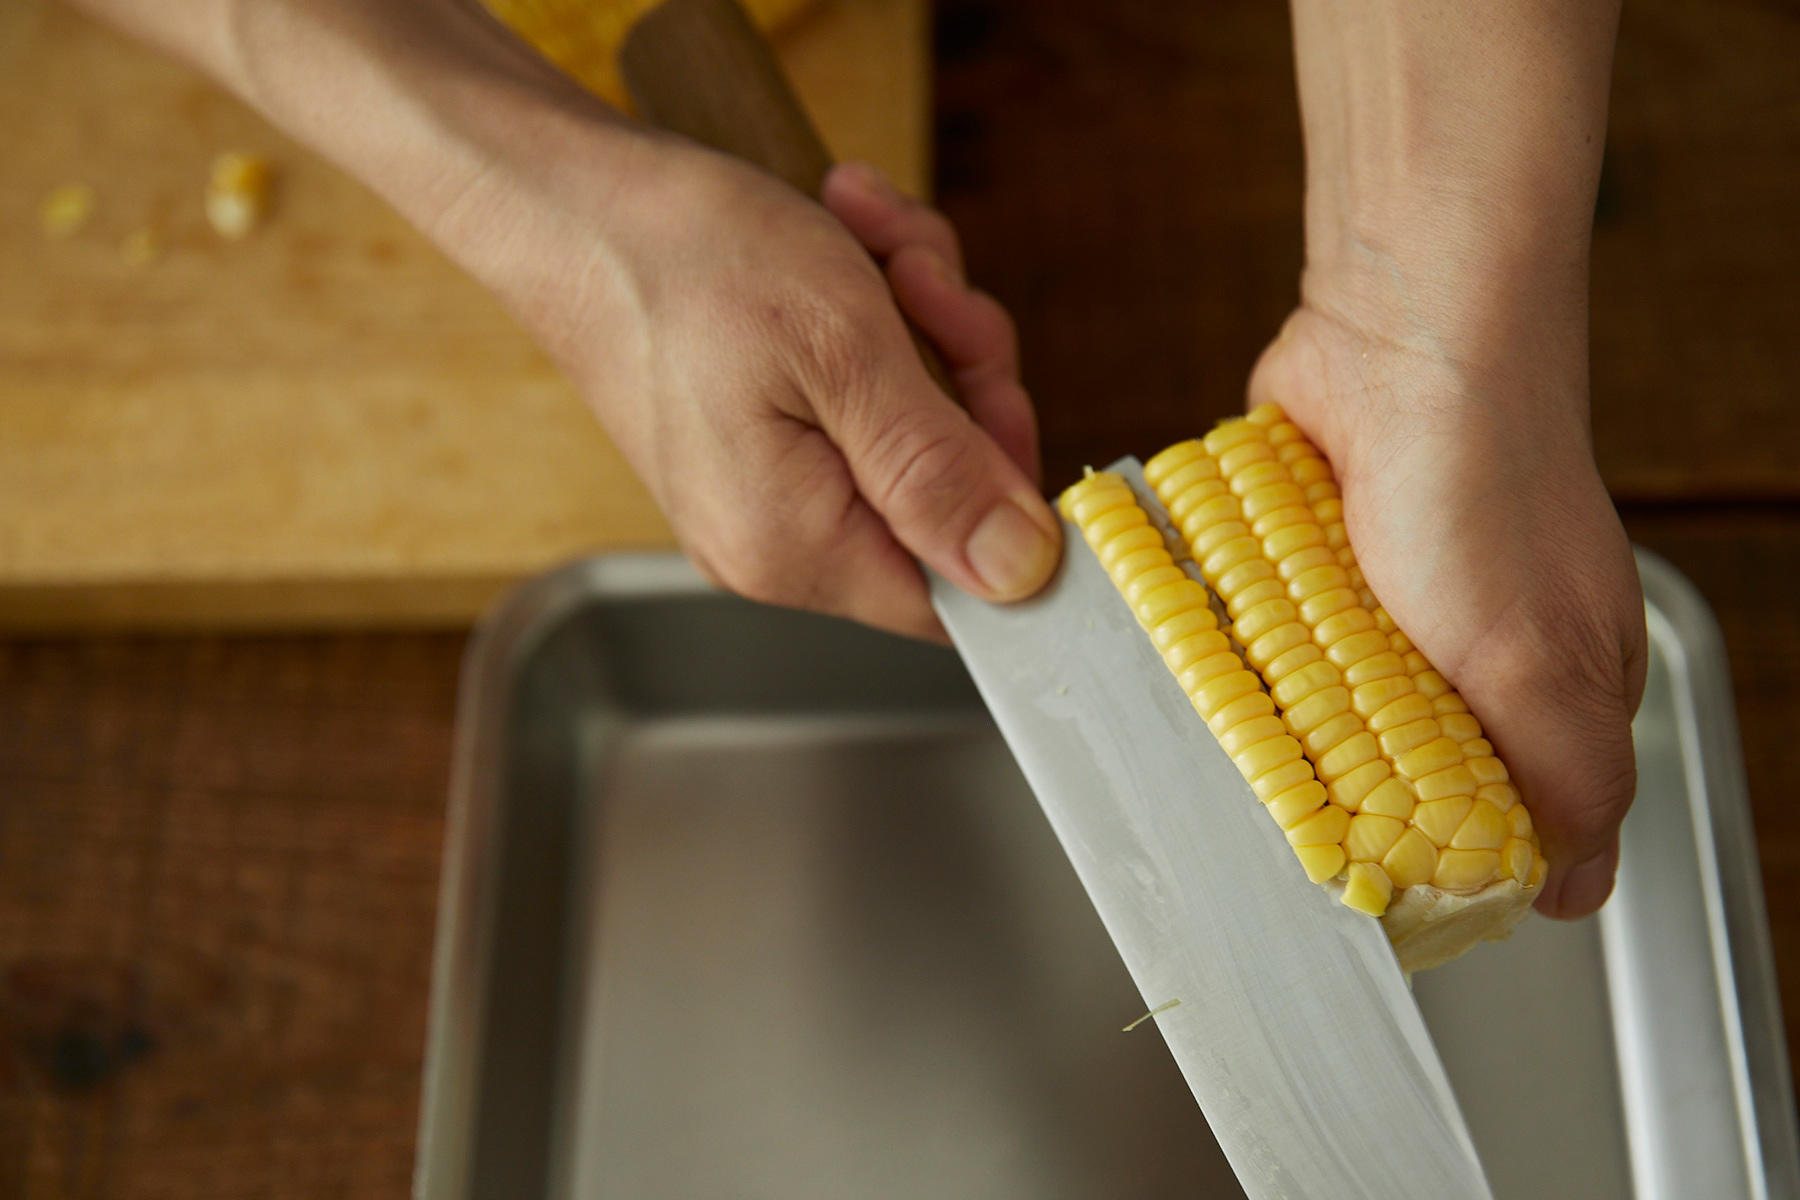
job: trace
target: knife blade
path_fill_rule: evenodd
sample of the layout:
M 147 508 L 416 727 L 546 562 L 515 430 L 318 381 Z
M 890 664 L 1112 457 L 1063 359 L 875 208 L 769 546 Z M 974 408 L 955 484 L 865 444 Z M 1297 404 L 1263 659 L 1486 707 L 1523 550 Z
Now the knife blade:
M 1306 883 L 1278 827 L 1197 714 L 1077 530 L 1065 523 L 1068 548 L 1055 579 L 1035 599 L 1002 608 L 972 598 L 939 577 L 931 577 L 933 603 L 1149 1008 L 1180 1001 L 1154 1018 L 1249 1200 L 1371 1199 L 1491 1200 L 1491 1192 L 1428 1030 L 1378 922 L 1339 904 L 1325 889 Z M 1168 518 L 1145 484 L 1136 459 L 1114 463 L 1168 537 Z

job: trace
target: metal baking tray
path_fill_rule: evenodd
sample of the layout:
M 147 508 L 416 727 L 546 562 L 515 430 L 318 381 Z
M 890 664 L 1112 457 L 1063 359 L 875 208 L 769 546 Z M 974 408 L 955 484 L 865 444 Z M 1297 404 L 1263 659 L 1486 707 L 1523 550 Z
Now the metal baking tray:
M 755 605 L 710 591 L 675 557 L 620 557 L 583 562 L 526 586 L 490 618 L 465 667 L 435 964 L 416 1191 L 419 1197 L 1107 1198 L 1241 1195 L 1153 1025 L 1121 1031 L 1144 1007 L 955 656 L 834 621 Z M 1415 988 L 1501 1199 L 1800 1200 L 1792 1092 L 1722 643 L 1704 603 L 1668 565 L 1640 554 L 1653 652 L 1637 730 L 1641 794 L 1626 825 L 1619 890 L 1596 921 L 1530 921 L 1513 939 L 1418 978 Z

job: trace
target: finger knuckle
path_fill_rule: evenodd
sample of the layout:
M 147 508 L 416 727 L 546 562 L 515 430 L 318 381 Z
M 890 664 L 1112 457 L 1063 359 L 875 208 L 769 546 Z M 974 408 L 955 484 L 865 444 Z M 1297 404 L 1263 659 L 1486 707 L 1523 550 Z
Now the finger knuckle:
M 877 477 L 883 481 L 874 503 L 892 518 L 904 521 L 954 508 L 969 494 L 968 482 L 975 469 L 975 448 L 962 431 L 946 422 L 898 416 L 876 442 L 873 454 Z

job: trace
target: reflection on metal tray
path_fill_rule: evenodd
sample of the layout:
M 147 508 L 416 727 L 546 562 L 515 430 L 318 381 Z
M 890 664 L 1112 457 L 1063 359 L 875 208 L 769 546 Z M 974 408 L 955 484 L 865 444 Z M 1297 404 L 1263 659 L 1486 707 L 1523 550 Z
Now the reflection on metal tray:
M 630 557 L 583 562 L 522 589 L 484 629 L 466 666 L 437 949 L 417 1191 L 431 1200 L 471 1197 L 1148 1197 L 1241 1195 L 1152 1025 L 1119 1032 L 1144 1006 L 954 656 L 828 620 L 764 608 L 707 591 L 677 559 Z M 1418 978 L 1417 991 L 1500 1197 L 1666 1200 L 1745 1196 L 1800 1200 L 1791 1091 L 1722 648 L 1706 608 L 1666 563 L 1641 555 L 1654 653 L 1638 733 L 1641 780 L 1617 895 L 1597 922 L 1531 922 L 1513 939 Z

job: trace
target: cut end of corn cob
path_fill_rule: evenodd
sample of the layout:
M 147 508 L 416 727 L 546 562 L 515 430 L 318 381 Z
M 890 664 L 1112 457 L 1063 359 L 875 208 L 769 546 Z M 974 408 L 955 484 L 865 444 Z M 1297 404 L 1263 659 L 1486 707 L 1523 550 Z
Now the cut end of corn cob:
M 1178 534 L 1168 539 L 1127 482 L 1115 473 L 1091 472 L 1059 498 L 1061 513 L 1078 527 L 1204 720 L 1286 835 L 1307 877 L 1332 889 L 1344 904 L 1381 919 L 1402 966 L 1408 972 L 1442 964 L 1482 941 L 1503 938 L 1523 919 L 1543 881 L 1545 865 L 1530 815 L 1467 705 L 1395 624 L 1363 581 L 1342 520 L 1341 500 L 1330 466 L 1278 406 L 1266 405 L 1149 459 L 1143 474 Z M 1191 560 L 1205 587 L 1177 565 Z
M 268 160 L 252 155 L 228 151 L 216 157 L 212 165 L 205 195 L 205 211 L 208 221 L 220 236 L 234 241 L 245 237 L 260 225 L 268 209 L 272 172 Z

